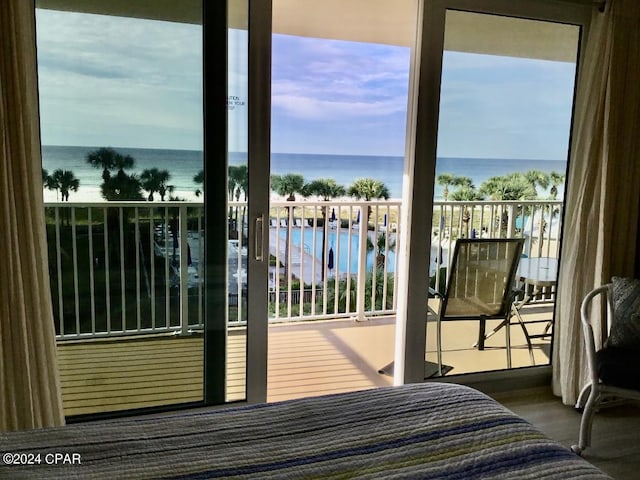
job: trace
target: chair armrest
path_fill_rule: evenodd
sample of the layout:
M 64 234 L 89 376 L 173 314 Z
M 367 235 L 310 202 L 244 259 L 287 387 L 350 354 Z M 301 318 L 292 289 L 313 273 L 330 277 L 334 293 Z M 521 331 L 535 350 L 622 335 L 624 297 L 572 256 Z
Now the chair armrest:
M 439 292 L 433 288 L 431 287 L 429 287 L 429 294 L 435 297 L 443 298 L 443 295 Z

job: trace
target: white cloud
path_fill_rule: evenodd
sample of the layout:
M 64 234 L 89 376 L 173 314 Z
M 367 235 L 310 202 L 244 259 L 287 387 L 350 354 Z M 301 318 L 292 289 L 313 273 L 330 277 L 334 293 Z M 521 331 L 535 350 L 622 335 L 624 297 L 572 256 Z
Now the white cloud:
M 396 98 L 383 101 L 359 101 L 348 100 L 342 101 L 326 100 L 319 98 L 283 94 L 272 96 L 272 107 L 284 109 L 285 113 L 300 119 L 307 119 L 331 121 L 343 121 L 349 119 L 353 119 L 384 116 L 406 111 L 406 99 Z
M 133 146 L 138 147 L 199 149 L 202 145 L 202 71 L 201 28 L 197 26 L 137 19 L 42 10 L 37 10 L 37 29 L 42 140 L 44 144 Z

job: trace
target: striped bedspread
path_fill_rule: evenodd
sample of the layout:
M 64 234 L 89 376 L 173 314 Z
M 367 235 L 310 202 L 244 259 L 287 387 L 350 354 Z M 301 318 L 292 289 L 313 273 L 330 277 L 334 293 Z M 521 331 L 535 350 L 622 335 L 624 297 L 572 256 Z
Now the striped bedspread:
M 394 478 L 451 479 L 601 479 L 609 477 L 564 447 L 550 440 L 528 423 L 483 394 L 464 386 L 434 383 L 386 388 L 269 404 L 217 410 L 204 413 L 186 413 L 154 418 L 141 418 L 78 424 L 59 428 L 0 434 L 0 451 L 35 455 L 40 454 L 41 463 L 29 466 L 8 466 L 0 461 L 0 478 L 19 479 L 147 479 L 151 478 L 184 479 L 231 478 L 264 479 L 279 478 L 298 479 Z

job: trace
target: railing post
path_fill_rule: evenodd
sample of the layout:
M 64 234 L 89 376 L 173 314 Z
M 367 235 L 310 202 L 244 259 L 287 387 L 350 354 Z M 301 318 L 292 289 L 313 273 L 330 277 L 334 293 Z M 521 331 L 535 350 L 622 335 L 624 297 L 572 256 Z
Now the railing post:
M 180 258 L 179 262 L 180 282 L 180 316 L 181 334 L 185 335 L 189 334 L 188 309 L 189 304 L 188 299 L 188 282 L 189 278 L 188 267 L 187 215 L 187 206 L 182 204 L 179 208 L 179 232 Z
M 359 229 L 359 239 L 357 285 L 356 310 L 356 321 L 366 321 L 365 315 L 366 275 L 367 264 L 366 266 L 367 247 L 368 225 L 368 203 L 360 203 L 361 219 Z
M 507 238 L 512 238 L 515 234 L 515 215 L 516 205 L 511 203 L 507 205 L 508 219 L 506 235 Z

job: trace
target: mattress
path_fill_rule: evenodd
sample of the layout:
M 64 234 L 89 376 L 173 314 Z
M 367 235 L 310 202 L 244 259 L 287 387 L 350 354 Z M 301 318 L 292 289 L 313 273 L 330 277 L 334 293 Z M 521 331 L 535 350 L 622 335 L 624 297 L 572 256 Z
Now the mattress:
M 609 477 L 565 447 L 551 440 L 530 424 L 484 394 L 465 386 L 437 383 L 427 383 L 376 389 L 281 402 L 161 416 L 84 423 L 54 428 L 0 434 L 0 478 L 21 479 L 198 479 L 221 478 L 256 479 L 381 479 L 419 478 L 426 479 L 604 479 Z

